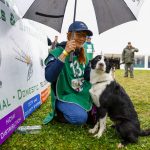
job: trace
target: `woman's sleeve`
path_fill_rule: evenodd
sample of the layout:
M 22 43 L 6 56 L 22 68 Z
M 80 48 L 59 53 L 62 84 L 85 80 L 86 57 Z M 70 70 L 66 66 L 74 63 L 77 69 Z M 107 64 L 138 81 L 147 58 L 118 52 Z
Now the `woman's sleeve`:
M 57 80 L 57 78 L 59 75 L 64 65 L 64 63 L 58 59 L 53 56 L 54 55 L 48 54 L 50 55 L 46 58 L 45 63 L 46 61 L 45 74 L 45 78 L 47 81 L 52 83 L 53 82 Z

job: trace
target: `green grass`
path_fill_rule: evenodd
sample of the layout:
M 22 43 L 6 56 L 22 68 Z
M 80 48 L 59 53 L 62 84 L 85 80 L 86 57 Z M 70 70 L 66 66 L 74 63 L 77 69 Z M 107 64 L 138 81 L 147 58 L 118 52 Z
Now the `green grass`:
M 114 130 L 110 127 L 112 123 L 108 118 L 107 120 L 107 129 L 100 139 L 94 138 L 88 131 L 90 127 L 89 125 L 85 126 L 75 126 L 75 125 L 59 123 L 54 120 L 47 125 L 42 125 L 42 131 L 38 134 L 24 134 L 14 133 L 11 137 L 6 140 L 2 146 L 0 146 L 0 150 L 117 150 L 116 146 L 120 141 Z M 116 70 L 116 80 L 124 87 L 131 98 L 134 104 L 136 110 L 138 114 L 142 129 L 143 128 L 150 128 L 150 71 L 141 71 L 135 70 L 135 79 L 129 78 L 123 78 L 123 70 Z M 22 125 L 41 125 L 43 120 L 45 116 L 49 111 L 49 101 L 45 103 L 31 115 L 28 117 Z M 148 137 L 140 137 L 137 144 L 130 144 L 124 149 L 131 150 L 150 150 L 150 136 Z

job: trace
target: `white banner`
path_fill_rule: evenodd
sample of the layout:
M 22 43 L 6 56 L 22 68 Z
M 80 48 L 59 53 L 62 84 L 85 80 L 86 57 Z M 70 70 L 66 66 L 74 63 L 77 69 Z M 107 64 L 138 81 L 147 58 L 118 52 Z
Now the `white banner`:
M 16 22 L 17 18 L 14 12 L 6 5 L 0 1 L 0 144 L 2 144 L 13 132 L 24 120 L 26 118 L 37 108 L 46 100 L 49 95 L 50 89 L 49 83 L 45 82 L 44 71 L 44 60 L 47 56 L 48 52 L 47 37 L 39 32 L 33 28 L 32 23 L 28 23 L 26 19 L 25 21 L 20 20 Z

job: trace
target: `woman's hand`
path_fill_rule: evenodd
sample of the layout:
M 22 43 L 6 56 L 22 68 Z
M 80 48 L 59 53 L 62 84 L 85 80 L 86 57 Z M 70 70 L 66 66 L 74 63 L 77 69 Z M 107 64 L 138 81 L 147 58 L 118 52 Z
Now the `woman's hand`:
M 60 60 L 64 62 L 67 55 L 68 56 L 69 55 L 71 51 L 75 51 L 76 47 L 76 45 L 75 40 L 69 40 L 71 41 L 67 41 L 65 49 L 59 57 L 59 61 Z
M 76 47 L 76 45 L 75 40 L 70 40 L 69 42 L 68 40 L 65 48 L 65 50 L 68 54 L 72 51 L 75 51 Z

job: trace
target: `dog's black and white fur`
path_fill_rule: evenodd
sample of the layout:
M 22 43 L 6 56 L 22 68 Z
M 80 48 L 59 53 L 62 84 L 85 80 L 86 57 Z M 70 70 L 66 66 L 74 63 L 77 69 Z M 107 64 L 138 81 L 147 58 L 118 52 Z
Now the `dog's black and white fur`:
M 93 129 L 88 130 L 91 133 L 96 133 L 97 131 L 96 137 L 101 137 L 106 127 L 106 116 L 108 115 L 115 125 L 114 126 L 117 131 L 121 137 L 122 140 L 121 145 L 125 145 L 129 143 L 134 143 L 138 141 L 138 136 L 143 136 L 150 135 L 150 130 L 142 131 L 140 128 L 140 123 L 136 112 L 130 98 L 125 91 L 122 86 L 113 79 L 111 72 L 111 62 L 108 62 L 107 59 L 104 59 L 104 56 L 99 55 L 90 61 L 91 66 L 90 81 L 92 85 L 92 86 L 89 92 L 90 92 L 92 98 L 95 105 L 96 105 L 98 113 L 98 119 L 96 124 Z

